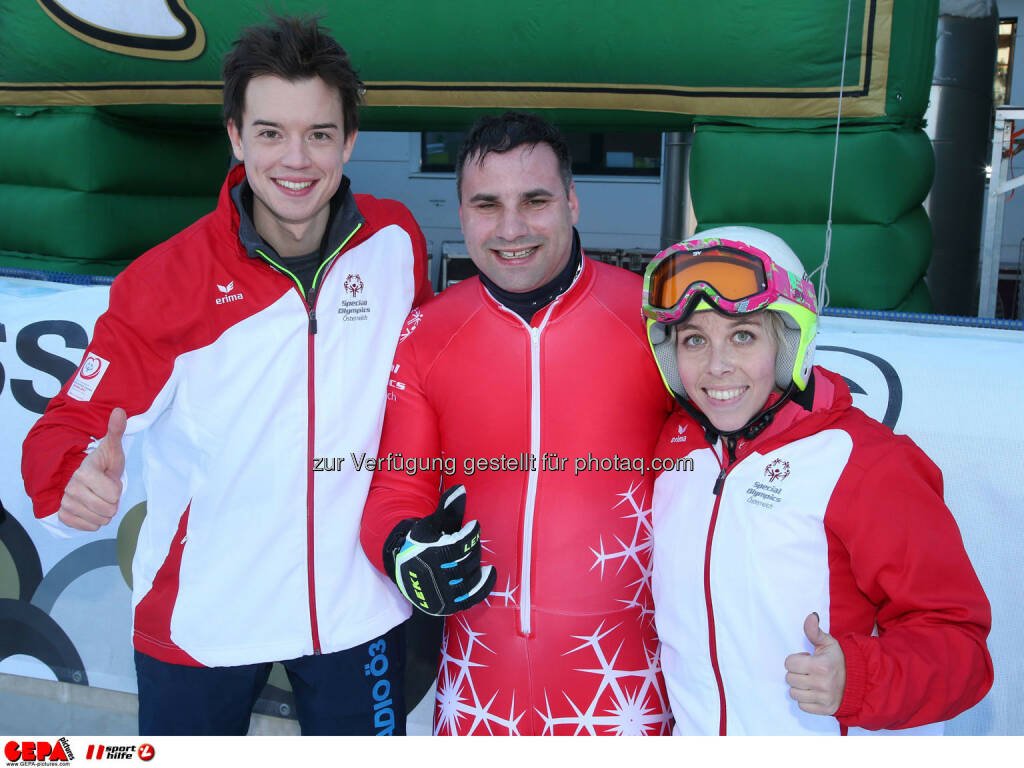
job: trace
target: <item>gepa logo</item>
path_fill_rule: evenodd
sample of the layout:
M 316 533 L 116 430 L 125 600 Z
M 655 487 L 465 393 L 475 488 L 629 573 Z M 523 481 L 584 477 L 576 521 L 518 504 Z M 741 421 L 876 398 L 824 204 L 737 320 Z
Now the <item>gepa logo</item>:
M 62 738 L 53 744 L 47 741 L 8 741 L 5 746 L 4 753 L 8 761 L 8 765 L 15 765 L 19 763 L 52 763 L 61 762 L 66 763 L 74 758 L 69 744 L 66 738 Z

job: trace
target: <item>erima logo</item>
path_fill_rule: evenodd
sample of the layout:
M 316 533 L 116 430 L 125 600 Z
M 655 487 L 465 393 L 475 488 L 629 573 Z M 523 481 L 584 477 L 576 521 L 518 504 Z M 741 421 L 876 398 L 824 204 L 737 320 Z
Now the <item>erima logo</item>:
M 219 305 L 241 300 L 245 297 L 241 292 L 237 293 L 231 293 L 234 289 L 234 284 L 233 280 L 224 285 L 216 284 L 217 289 L 223 294 L 225 295 L 215 300 L 215 304 Z
M 677 427 L 678 432 L 675 437 L 671 438 L 670 443 L 679 443 L 687 441 L 687 437 L 685 434 L 688 428 L 688 424 L 686 427 L 680 426 Z

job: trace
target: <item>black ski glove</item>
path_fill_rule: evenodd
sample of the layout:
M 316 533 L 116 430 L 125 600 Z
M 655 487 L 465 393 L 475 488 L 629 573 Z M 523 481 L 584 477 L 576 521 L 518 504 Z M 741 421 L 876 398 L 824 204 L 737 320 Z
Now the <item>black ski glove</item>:
M 443 493 L 435 512 L 425 518 L 404 520 L 391 531 L 384 545 L 383 560 L 386 572 L 406 598 L 422 612 L 436 616 L 449 615 L 477 604 L 488 595 L 496 582 L 497 574 L 492 565 L 481 567 L 480 525 L 476 520 L 462 525 L 465 508 L 466 492 L 464 486 L 458 485 Z

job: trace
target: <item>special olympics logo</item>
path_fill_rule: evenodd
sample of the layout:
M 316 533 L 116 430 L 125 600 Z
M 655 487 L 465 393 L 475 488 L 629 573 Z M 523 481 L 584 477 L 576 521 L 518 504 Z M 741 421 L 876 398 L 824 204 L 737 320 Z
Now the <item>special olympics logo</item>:
M 81 369 L 81 377 L 84 379 L 92 379 L 99 373 L 102 367 L 101 359 L 93 354 L 89 354 L 86 358 Z
M 348 274 L 344 282 L 344 287 L 345 291 L 355 297 L 364 290 L 364 284 L 359 275 L 357 274 Z
M 768 478 L 770 483 L 779 480 L 780 482 L 788 477 L 790 473 L 790 466 L 788 462 L 777 458 L 765 467 L 764 473 Z

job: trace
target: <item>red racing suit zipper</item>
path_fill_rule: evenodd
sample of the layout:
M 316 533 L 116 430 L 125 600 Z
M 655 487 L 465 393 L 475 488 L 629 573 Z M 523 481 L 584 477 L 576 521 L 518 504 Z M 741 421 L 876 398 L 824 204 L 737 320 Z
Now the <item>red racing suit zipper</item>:
M 532 562 L 534 521 L 539 477 L 539 471 L 536 460 L 530 461 L 526 498 L 522 512 L 522 537 L 520 541 L 520 582 L 519 633 L 526 638 L 532 634 Z M 529 455 L 535 457 L 541 456 L 541 388 L 540 349 L 541 337 L 552 311 L 558 303 L 557 297 L 545 310 L 540 324 L 536 328 L 495 299 L 498 308 L 514 316 L 518 322 L 522 323 L 529 335 L 530 351 L 530 439 Z

